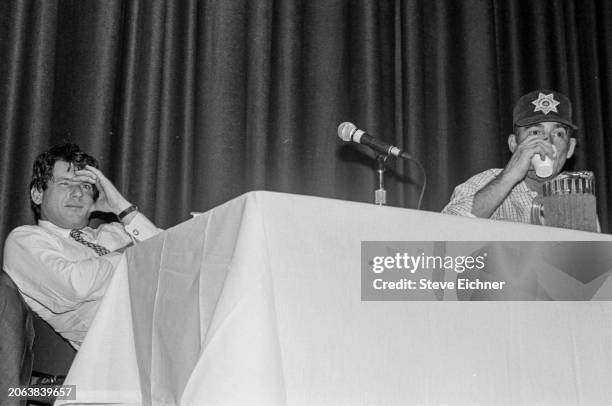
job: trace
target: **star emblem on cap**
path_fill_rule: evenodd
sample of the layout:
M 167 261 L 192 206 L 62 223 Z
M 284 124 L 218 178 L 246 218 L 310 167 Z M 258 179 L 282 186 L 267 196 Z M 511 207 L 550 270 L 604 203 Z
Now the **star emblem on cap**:
M 554 99 L 554 94 L 552 93 L 546 95 L 540 92 L 538 98 L 531 102 L 535 106 L 534 112 L 542 111 L 546 116 L 550 111 L 558 113 L 556 106 L 560 104 L 560 102 Z

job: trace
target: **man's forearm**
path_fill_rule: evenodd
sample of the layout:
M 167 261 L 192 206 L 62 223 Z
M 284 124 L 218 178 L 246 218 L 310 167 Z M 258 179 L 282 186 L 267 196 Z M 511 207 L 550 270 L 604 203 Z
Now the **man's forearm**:
M 509 179 L 504 172 L 502 172 L 474 195 L 471 213 L 476 217 L 485 218 L 490 218 L 491 216 L 506 198 L 516 183 Z

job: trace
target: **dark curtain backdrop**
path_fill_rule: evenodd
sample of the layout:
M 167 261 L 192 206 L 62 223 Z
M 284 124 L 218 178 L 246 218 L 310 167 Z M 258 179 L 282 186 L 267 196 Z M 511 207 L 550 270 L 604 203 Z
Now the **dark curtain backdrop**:
M 371 202 L 376 180 L 372 155 L 358 146 L 344 144 L 335 136 L 338 124 L 346 120 L 408 150 L 425 164 L 429 183 L 422 208 L 437 211 L 446 204 L 455 185 L 486 168 L 503 166 L 509 157 L 506 140 L 512 129 L 512 107 L 519 95 L 537 88 L 551 88 L 567 93 L 574 102 L 579 147 L 569 169 L 592 169 L 597 177 L 599 213 L 604 230 L 612 230 L 608 203 L 612 197 L 612 110 L 612 2 L 588 0 L 445 0 L 299 0 L 211 0 L 207 1 L 71 0 L 4 0 L 0 2 L 0 226 L 2 241 L 13 227 L 31 222 L 28 187 L 33 157 L 53 143 L 71 140 L 99 158 L 103 169 L 123 193 L 162 228 L 187 220 L 190 211 L 204 211 L 246 192 L 259 189 Z M 423 178 L 414 164 L 392 161 L 387 183 L 390 205 L 415 208 Z

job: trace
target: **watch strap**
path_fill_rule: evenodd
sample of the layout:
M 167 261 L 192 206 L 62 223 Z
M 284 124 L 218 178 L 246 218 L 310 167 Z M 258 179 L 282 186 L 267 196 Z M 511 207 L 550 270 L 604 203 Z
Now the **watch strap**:
M 118 214 L 117 216 L 120 221 L 122 220 L 128 215 L 133 212 L 138 210 L 138 207 L 134 205 L 131 205 L 131 206 L 127 208 Z

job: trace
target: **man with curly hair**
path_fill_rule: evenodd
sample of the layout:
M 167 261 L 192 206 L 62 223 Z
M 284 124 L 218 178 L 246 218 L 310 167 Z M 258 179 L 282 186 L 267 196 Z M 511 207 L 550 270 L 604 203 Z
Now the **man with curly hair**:
M 126 246 L 153 236 L 160 231 L 126 199 L 121 194 L 99 169 L 96 159 L 82 151 L 76 144 L 65 144 L 52 147 L 38 156 L 34 163 L 30 188 L 31 204 L 37 221 L 36 225 L 20 226 L 11 232 L 5 243 L 3 268 L 16 284 L 28 305 L 76 348 L 80 347 L 98 308 L 99 300 L 103 295 Z M 90 215 L 95 211 L 115 213 L 120 222 L 106 223 L 94 229 L 89 227 Z

